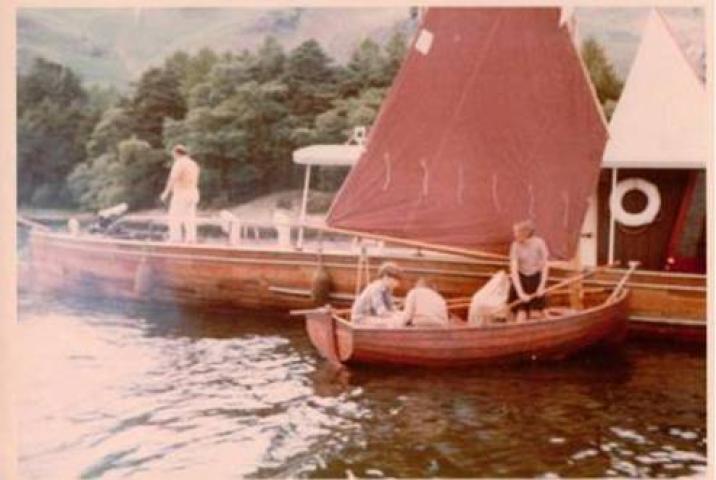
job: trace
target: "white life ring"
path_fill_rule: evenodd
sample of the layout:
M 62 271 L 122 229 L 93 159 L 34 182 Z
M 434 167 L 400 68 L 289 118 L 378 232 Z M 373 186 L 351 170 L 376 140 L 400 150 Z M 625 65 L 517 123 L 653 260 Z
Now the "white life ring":
M 634 227 L 648 224 L 653 222 L 661 207 L 661 200 L 658 188 L 652 183 L 640 178 L 631 178 L 620 181 L 610 195 L 610 210 L 615 219 L 624 225 Z M 647 203 L 645 208 L 641 212 L 635 213 L 631 213 L 626 211 L 623 206 L 623 200 L 625 195 L 632 190 L 637 190 L 644 194 L 647 198 Z

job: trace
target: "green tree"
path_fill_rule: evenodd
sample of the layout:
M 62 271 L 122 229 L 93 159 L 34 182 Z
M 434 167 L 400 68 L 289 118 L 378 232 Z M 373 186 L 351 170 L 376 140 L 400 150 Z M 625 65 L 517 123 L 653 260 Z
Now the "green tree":
M 183 120 L 168 120 L 165 126 L 164 138 L 167 149 L 178 142 L 188 146 L 192 156 L 201 166 L 200 187 L 202 198 L 210 203 L 218 204 L 227 203 L 235 192 L 233 187 L 241 187 L 242 181 L 249 184 L 254 180 L 255 174 L 247 162 L 247 143 L 246 134 L 240 127 L 228 108 L 213 108 L 204 106 L 192 109 Z
M 379 45 L 370 39 L 366 39 L 360 44 L 352 54 L 351 58 L 346 67 L 342 72 L 341 90 L 342 96 L 349 96 L 358 94 L 363 90 L 369 88 L 385 86 L 390 80 L 385 78 L 387 61 L 383 56 Z
M 109 174 L 113 165 L 117 160 L 116 152 L 107 152 L 95 158 L 77 165 L 67 177 L 67 184 L 69 189 L 77 204 L 82 207 L 88 209 L 98 209 L 103 207 L 112 205 L 118 202 L 108 202 L 104 199 L 108 196 L 120 198 L 123 195 L 107 190 L 111 187 L 112 180 Z
M 286 60 L 286 56 L 279 42 L 273 36 L 267 36 L 259 47 L 251 69 L 252 79 L 260 83 L 262 83 L 281 79 L 284 73 Z
M 335 100 L 333 108 L 317 116 L 315 122 L 315 126 L 309 143 L 343 143 L 349 139 L 355 127 L 370 126 L 376 117 L 387 91 L 387 88 L 371 88 L 363 91 L 358 96 Z
M 202 48 L 196 54 L 192 56 L 182 51 L 176 52 L 167 59 L 164 64 L 164 68 L 174 72 L 179 78 L 179 91 L 184 98 L 188 97 L 192 89 L 197 85 L 205 81 L 209 73 L 213 67 L 219 60 L 219 56 L 212 50 L 208 48 Z
M 396 31 L 390 38 L 384 48 L 385 56 L 384 76 L 386 82 L 383 86 L 390 86 L 400 67 L 407 52 L 407 37 L 403 31 Z
M 149 207 L 155 204 L 157 196 L 161 190 L 167 173 L 168 155 L 161 150 L 153 149 L 148 142 L 133 137 L 119 142 L 115 148 L 78 166 L 68 177 L 68 185 L 79 204 L 86 208 L 95 209 L 105 208 L 121 202 L 127 202 L 131 208 Z
M 180 91 L 180 74 L 173 68 L 151 68 L 142 75 L 137 85 L 130 103 L 130 110 L 134 126 L 133 131 L 139 138 L 148 142 L 152 147 L 157 148 L 163 145 L 162 133 L 165 118 L 178 119 L 183 118 L 186 112 L 186 102 Z
M 87 88 L 87 101 L 83 109 L 84 115 L 83 121 L 78 127 L 78 134 L 81 140 L 85 140 L 90 137 L 96 125 L 101 119 L 106 110 L 113 108 L 124 99 L 115 87 L 108 87 L 92 85 Z
M 87 107 L 98 120 L 104 111 L 118 105 L 123 98 L 120 92 L 113 86 L 90 85 L 86 88 L 88 100 Z
M 17 138 L 18 203 L 42 206 L 68 206 L 72 201 L 65 184 L 65 177 L 84 157 L 84 143 L 87 130 L 87 92 L 83 89 L 79 77 L 66 67 L 38 58 L 27 74 L 18 77 Z
M 241 84 L 232 95 L 216 106 L 202 106 L 193 108 L 183 121 L 168 120 L 165 126 L 165 143 L 167 148 L 176 143 L 185 143 L 202 166 L 201 191 L 217 205 L 243 198 L 252 191 L 256 193 L 267 190 L 271 186 L 286 185 L 286 166 L 289 162 L 291 147 L 289 138 L 291 127 L 287 118 L 287 110 L 285 106 L 287 87 L 279 82 L 269 82 L 262 84 L 252 81 Z
M 83 106 L 87 100 L 87 93 L 82 86 L 80 78 L 69 68 L 42 58 L 37 58 L 27 74 L 18 77 L 17 105 L 19 118 L 28 109 L 35 107 L 47 100 L 61 107 Z
M 317 116 L 315 122 L 315 128 L 307 132 L 305 138 L 300 144 L 304 145 L 312 143 L 345 143 L 350 137 L 355 127 L 369 127 L 374 121 L 387 91 L 387 88 L 370 88 L 363 91 L 357 96 L 334 101 L 334 108 Z M 325 191 L 335 191 L 343 181 L 347 173 L 348 169 L 338 169 L 334 168 L 317 170 L 315 184 L 317 189 Z
M 614 108 L 621 94 L 623 83 L 616 73 L 612 64 L 608 58 L 603 48 L 595 39 L 590 37 L 585 40 L 582 45 L 581 54 L 595 88 L 599 100 L 607 118 L 610 118 Z
M 287 103 L 291 114 L 297 117 L 298 122 L 309 127 L 316 115 L 330 108 L 332 100 L 336 98 L 337 92 L 334 84 L 335 76 L 335 70 L 332 65 L 332 61 L 315 40 L 307 40 L 291 51 L 287 59 L 284 79 L 288 89 L 288 96 Z
M 108 152 L 115 153 L 119 142 L 131 136 L 133 128 L 133 120 L 130 115 L 125 109 L 118 107 L 112 107 L 104 111 L 101 118 L 96 124 L 86 144 L 86 151 L 89 158 L 94 158 Z
M 205 82 L 199 85 L 208 85 L 206 103 L 212 106 L 216 106 L 233 95 L 242 84 L 252 80 L 252 67 L 255 61 L 254 57 L 248 52 L 244 52 L 237 56 L 232 55 L 223 57 L 220 61 L 215 64 L 207 76 Z

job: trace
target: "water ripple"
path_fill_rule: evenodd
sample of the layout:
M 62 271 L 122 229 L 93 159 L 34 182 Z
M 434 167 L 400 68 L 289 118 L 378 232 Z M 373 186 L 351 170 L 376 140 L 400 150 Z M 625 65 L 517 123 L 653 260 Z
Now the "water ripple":
M 25 478 L 144 478 L 343 477 L 452 477 L 497 476 L 555 478 L 567 476 L 679 476 L 703 474 L 706 463 L 705 363 L 704 354 L 633 345 L 616 357 L 589 356 L 554 365 L 441 371 L 365 368 L 335 369 L 315 355 L 300 324 L 286 319 L 163 310 L 102 304 L 50 301 L 21 297 L 18 347 L 21 472 Z

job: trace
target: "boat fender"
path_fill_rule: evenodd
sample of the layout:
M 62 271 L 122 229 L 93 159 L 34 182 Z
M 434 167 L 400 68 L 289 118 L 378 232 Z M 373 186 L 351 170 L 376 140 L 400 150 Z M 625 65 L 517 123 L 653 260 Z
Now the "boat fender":
M 631 178 L 620 181 L 610 195 L 610 209 L 615 219 L 624 225 L 633 227 L 645 225 L 653 222 L 660 209 L 661 204 L 661 200 L 658 188 L 652 183 L 640 178 Z M 647 198 L 647 205 L 641 212 L 633 213 L 626 211 L 623 206 L 624 195 L 633 190 L 641 191 Z
M 330 294 L 332 287 L 332 279 L 326 269 L 323 265 L 319 265 L 313 276 L 311 286 L 311 298 L 314 305 L 324 305 L 328 303 L 330 298 Z
M 154 286 L 154 273 L 152 268 L 144 256 L 136 268 L 134 280 L 134 291 L 137 296 L 148 296 L 151 292 Z
M 241 241 L 241 223 L 237 217 L 227 210 L 222 210 L 219 214 L 221 221 L 221 230 L 229 236 L 229 245 L 238 245 Z

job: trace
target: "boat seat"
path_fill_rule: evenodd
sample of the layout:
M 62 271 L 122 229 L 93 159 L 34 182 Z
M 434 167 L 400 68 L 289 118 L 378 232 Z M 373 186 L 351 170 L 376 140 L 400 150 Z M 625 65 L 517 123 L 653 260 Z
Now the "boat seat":
M 577 312 L 577 310 L 572 308 L 566 307 L 549 307 L 544 310 L 547 319 L 551 319 L 561 317 L 566 315 L 573 314 Z

